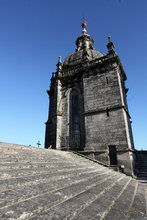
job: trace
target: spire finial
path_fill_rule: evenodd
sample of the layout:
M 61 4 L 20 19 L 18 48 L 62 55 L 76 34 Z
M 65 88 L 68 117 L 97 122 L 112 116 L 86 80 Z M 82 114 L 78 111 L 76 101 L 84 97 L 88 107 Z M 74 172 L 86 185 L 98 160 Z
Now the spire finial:
M 87 22 L 83 16 L 82 25 L 81 23 L 82 29 L 82 33 L 86 33 L 87 31 L 86 32 Z
M 108 36 L 108 43 L 112 42 L 111 41 L 111 36 Z
M 59 56 L 58 59 L 58 63 L 62 63 L 61 58 L 61 56 Z
M 56 64 L 57 68 L 57 72 L 59 76 L 62 70 L 62 65 L 61 56 L 59 56 L 58 59 L 58 63 Z
M 82 29 L 82 34 L 77 38 L 76 43 L 77 47 L 76 51 L 89 49 L 93 49 L 93 46 L 94 42 L 90 35 L 87 33 L 86 29 L 87 23 L 85 19 L 84 20 L 84 16 L 81 23 Z
M 108 45 L 107 43 L 108 52 L 112 54 L 112 53 L 116 53 L 115 52 L 114 50 L 115 46 L 111 40 L 111 36 L 108 36 Z

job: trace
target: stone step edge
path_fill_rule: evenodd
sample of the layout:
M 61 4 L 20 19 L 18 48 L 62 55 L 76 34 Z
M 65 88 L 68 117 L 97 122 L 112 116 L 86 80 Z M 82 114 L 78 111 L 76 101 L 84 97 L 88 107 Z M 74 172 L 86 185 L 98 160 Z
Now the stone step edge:
M 23 178 L 33 176 L 35 176 L 47 174 L 54 174 L 61 173 L 66 171 L 67 172 L 78 171 L 76 172 L 81 171 L 82 171 L 86 170 L 87 172 L 87 168 L 85 167 L 77 168 L 76 166 L 76 170 L 73 166 L 73 168 L 67 169 L 64 168 L 59 170 L 58 169 L 56 170 L 51 170 L 45 169 L 44 173 L 41 169 L 39 173 L 37 169 L 35 173 L 35 168 L 33 173 L 28 173 L 27 175 L 25 172 L 23 176 L 21 172 L 20 176 L 18 173 L 18 176 L 16 171 L 16 176 L 15 173 L 11 176 L 9 178 L 7 175 L 12 175 L 7 173 L 6 173 L 6 177 L 2 176 L 1 175 L 0 180 L 10 180 L 16 178 L 14 179 L 19 178 Z M 88 169 L 91 173 L 92 170 L 92 172 L 97 170 L 95 167 L 95 169 L 91 167 L 88 167 Z M 19 171 L 24 170 L 26 169 L 14 169 L 14 171 L 18 170 Z M 29 170 L 31 171 L 33 169 L 29 168 L 26 172 L 30 171 Z M 103 169 L 99 169 L 99 171 L 103 171 Z M 12 171 L 12 170 L 13 169 L 9 170 Z M 1 170 L 0 172 L 1 174 Z
M 117 179 L 117 180 L 107 187 L 101 192 L 92 200 L 91 201 L 89 200 L 84 206 L 82 210 L 81 208 L 79 207 L 76 212 L 78 213 L 76 214 L 78 214 L 83 210 L 86 208 L 102 195 L 107 191 L 113 187 L 117 182 L 121 180 L 124 176 L 121 176 L 121 177 Z M 36 217 L 42 213 L 48 211 L 48 210 L 57 206 L 77 196 L 87 191 L 89 189 L 91 188 L 88 188 L 87 190 L 80 192 L 82 193 L 79 193 L 73 196 L 67 198 L 67 199 L 60 202 L 56 204 L 55 204 L 48 208 L 44 207 L 44 209 L 43 209 L 39 212 L 31 216 L 31 218 L 34 217 L 32 218 Z M 68 218 L 69 216 L 66 216 L 68 217 L 64 219 L 69 219 L 71 220 L 72 219 L 70 215 L 70 217 L 71 218 Z M 98 184 L 96 185 L 102 184 L 104 181 L 103 181 Z M 115 174 L 113 177 L 116 176 Z M 109 177 L 112 178 L 112 176 Z M 108 180 L 104 180 L 106 181 Z M 80 208 L 80 211 L 79 209 Z M 74 213 L 75 215 L 75 212 Z
M 93 202 L 88 205 L 85 206 L 87 207 L 84 207 L 77 213 L 76 214 L 78 214 L 78 215 L 82 212 L 87 208 L 88 208 L 88 206 L 92 204 L 94 202 L 96 202 L 94 201 L 98 199 L 98 198 L 106 192 L 110 190 L 116 185 L 116 183 L 120 182 L 123 178 L 124 177 L 120 177 L 120 178 L 110 185 L 110 187 L 107 187 L 109 188 L 105 190 L 105 192 L 101 191 L 103 192 L 100 193 L 101 195 L 99 196 L 95 199 L 94 198 Z M 127 182 L 123 188 L 125 187 L 126 190 L 128 184 L 129 184 L 131 180 L 131 176 L 129 180 L 127 180 Z M 70 220 L 75 219 L 75 215 L 75 211 L 74 214 L 73 218 L 72 216 L 68 216 L 68 219 L 70 217 Z M 96 217 L 100 217 L 98 213 Z M 103 220 L 106 218 L 101 218 L 99 219 Z M 121 188 L 120 193 L 122 190 Z M 106 208 L 105 212 L 107 210 Z M 118 195 L 120 194 L 119 192 Z
M 30 164 L 31 165 L 21 166 L 19 165 L 15 167 L 11 166 L 13 167 L 6 168 L 5 166 L 1 168 L 0 166 L 0 172 L 3 171 L 14 171 L 21 170 L 19 171 L 25 170 L 37 169 L 36 168 L 38 169 L 36 170 L 40 169 L 38 170 L 43 169 L 48 169 L 48 168 L 50 169 L 55 168 L 57 169 L 61 167 L 61 165 L 57 166 L 56 167 L 52 165 L 53 166 L 47 165 L 49 166 L 38 166 Z M 66 165 L 61 168 L 66 169 L 72 169 L 77 168 L 77 166 L 77 165 L 70 166 L 70 167 Z M 86 166 L 80 166 L 82 167 L 78 167 L 79 168 L 83 168 Z M 87 167 L 90 168 L 94 168 L 92 167 Z
M 77 174 L 74 174 L 74 175 L 70 173 L 71 174 L 68 174 L 64 175 L 64 178 L 63 175 L 58 176 L 56 177 L 51 177 L 53 178 L 49 177 L 47 178 L 51 180 L 49 181 L 53 181 L 54 178 L 55 180 L 56 181 L 60 181 L 58 180 L 69 178 L 70 177 L 71 178 L 76 176 Z M 26 185 L 26 182 L 23 182 L 21 185 L 20 183 L 16 184 L 15 185 L 16 188 L 19 184 L 19 186 L 24 186 L 29 185 L 35 181 L 29 181 L 29 183 L 28 181 Z M 98 172 L 94 171 L 92 172 L 83 172 L 78 174 L 80 176 L 93 173 L 97 173 Z M 15 189 L 10 185 L 8 186 L 6 187 L 8 188 L 2 188 L 2 190 L 0 192 L 7 191 L 5 190 Z M 45 182 L 46 179 L 45 178 L 43 182 Z M 97 175 L 99 174 L 95 174 Z M 110 172 L 111 174 L 111 171 Z
M 110 178 L 112 177 L 110 176 L 114 176 L 116 175 L 112 175 L 111 172 L 106 171 L 108 172 L 101 174 L 97 175 L 97 174 L 94 176 L 82 179 L 83 180 L 78 180 L 77 182 L 77 180 L 74 182 L 66 184 L 63 186 L 58 188 L 57 186 L 57 188 L 53 188 L 53 187 L 49 189 L 47 189 L 41 193 L 34 195 L 25 199 L 20 201 L 21 202 L 23 202 L 30 199 L 31 200 L 32 198 L 36 198 L 38 196 L 48 193 L 50 189 L 50 193 L 52 193 L 65 188 L 81 183 L 83 183 L 87 181 L 89 181 L 100 176 L 104 175 L 104 179 L 107 180 Z M 13 202 L 13 204 L 9 205 L 7 205 L 0 207 L 0 210 L 4 208 L 6 208 L 12 206 L 14 204 L 20 203 L 18 202 Z M 1 193 L 6 192 L 11 190 L 15 192 L 16 190 L 17 192 L 17 186 L 15 191 L 15 189 L 10 189 L 2 191 L 3 192 Z M 105 177 L 106 173 L 109 176 Z M 49 181 L 45 182 L 47 183 L 51 182 Z M 36 184 L 34 185 L 40 185 L 38 184 L 40 183 Z
M 10 205 L 3 207 L 0 208 L 0 210 L 3 210 L 5 207 L 6 209 L 14 205 L 16 205 L 20 203 L 22 203 L 29 200 L 33 200 L 35 198 L 39 197 L 43 195 L 52 193 L 57 191 L 62 190 L 66 188 L 72 186 L 71 185 L 64 187 L 63 185 L 61 188 L 53 190 L 52 192 L 47 192 L 38 194 L 29 198 L 25 199 L 20 202 L 21 201 L 17 202 L 16 202 Z M 62 200 L 64 200 L 63 202 L 82 193 L 85 192 L 91 188 L 95 187 L 96 186 L 101 184 L 109 179 L 110 179 L 115 176 L 117 175 L 115 173 L 113 176 L 111 175 L 107 177 L 104 178 L 104 179 L 97 183 L 93 184 L 89 186 L 87 186 L 87 188 L 78 193 L 76 193 L 73 197 L 73 195 L 68 197 L 68 198 Z M 50 208 L 53 206 L 49 207 Z
M 12 177 L 8 178 L 9 177 L 1 178 L 0 180 L 5 181 L 6 180 L 17 179 L 21 178 L 20 179 L 22 178 L 33 177 L 44 175 L 50 174 L 48 175 L 53 174 L 58 174 L 63 173 L 64 175 L 65 170 L 61 170 L 63 171 L 51 172 L 47 172 L 30 175 L 32 174 L 29 175 L 19 176 L 14 177 L 16 176 Z M 97 171 L 95 170 L 90 170 L 87 172 L 87 169 L 84 168 L 83 170 L 86 170 L 86 172 L 83 172 L 84 173 L 92 173 Z M 80 173 L 78 173 L 78 175 L 82 174 L 82 173 L 82 168 Z M 66 175 L 70 174 L 70 172 L 67 174 Z M 73 169 L 74 171 L 76 170 L 74 169 Z M 102 171 L 104 170 L 99 170 Z
M 101 217 L 100 220 L 104 220 L 109 213 L 111 209 L 112 209 L 116 202 L 123 193 L 129 184 L 131 180 L 131 177 L 126 184 L 124 186 L 120 192 L 117 196 L 112 202 L 110 205 L 105 211 Z

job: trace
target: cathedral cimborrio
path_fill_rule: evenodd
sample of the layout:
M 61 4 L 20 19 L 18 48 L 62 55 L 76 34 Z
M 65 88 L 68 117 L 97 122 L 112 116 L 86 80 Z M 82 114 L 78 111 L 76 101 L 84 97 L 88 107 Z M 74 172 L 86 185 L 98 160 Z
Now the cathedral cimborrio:
M 51 81 L 50 90 L 47 91 L 50 100 L 49 107 L 49 112 L 48 119 L 46 123 L 45 148 L 52 146 L 53 149 L 64 150 L 69 150 L 76 151 L 89 157 L 111 166 L 118 166 L 123 167 L 125 173 L 129 175 L 133 175 L 134 159 L 134 146 L 132 134 L 130 116 L 126 99 L 126 95 L 128 90 L 125 86 L 125 81 L 127 78 L 120 60 L 114 49 L 114 45 L 109 36 L 107 46 L 108 50 L 107 54 L 96 51 L 93 47 L 95 42 L 86 30 L 86 22 L 82 22 L 82 34 L 76 39 L 76 51 L 67 57 L 63 63 L 60 56 L 57 65 L 57 71 L 52 74 Z

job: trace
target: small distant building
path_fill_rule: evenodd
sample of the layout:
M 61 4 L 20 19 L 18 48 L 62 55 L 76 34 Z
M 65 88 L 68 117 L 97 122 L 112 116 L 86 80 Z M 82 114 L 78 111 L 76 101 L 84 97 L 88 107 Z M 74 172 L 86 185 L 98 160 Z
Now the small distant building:
M 129 112 L 127 103 L 126 96 L 128 90 L 125 86 L 125 81 L 127 78 L 120 60 L 114 49 L 114 45 L 109 36 L 107 46 L 108 50 L 107 54 L 96 51 L 93 47 L 95 42 L 86 30 L 86 22 L 83 22 L 82 27 L 82 34 L 76 39 L 76 51 L 67 57 L 63 63 L 60 56 L 57 65 L 57 71 L 52 74 L 50 89 L 47 91 L 50 99 L 48 119 L 46 123 L 45 148 L 47 148 L 51 145 L 55 149 L 77 151 L 88 156 L 112 166 L 119 166 L 123 168 L 125 173 L 129 175 L 133 174 L 134 159 L 133 156 L 134 146 Z

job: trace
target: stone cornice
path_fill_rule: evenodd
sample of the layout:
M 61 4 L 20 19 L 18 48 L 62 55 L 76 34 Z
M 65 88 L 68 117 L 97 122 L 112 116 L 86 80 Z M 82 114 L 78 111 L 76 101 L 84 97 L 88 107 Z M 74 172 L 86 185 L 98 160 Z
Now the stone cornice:
M 131 118 L 125 106 L 121 105 L 113 105 L 115 106 L 110 106 L 107 108 L 92 109 L 89 110 L 84 112 L 83 114 L 86 115 L 96 114 L 104 112 L 111 111 L 119 109 L 124 109 L 127 114 L 129 118 Z
M 123 80 L 126 80 L 126 75 L 124 71 L 123 67 L 118 56 L 115 54 L 108 54 L 104 56 L 90 61 L 85 61 L 79 65 L 69 66 L 63 66 L 63 69 L 59 78 L 65 80 L 69 78 L 73 78 L 74 77 L 78 74 L 82 74 L 86 72 L 87 73 L 90 71 L 88 70 L 99 69 L 101 74 L 102 73 L 103 73 L 107 71 L 107 70 L 114 69 L 118 66 L 119 66 Z

